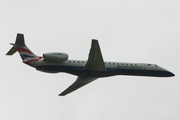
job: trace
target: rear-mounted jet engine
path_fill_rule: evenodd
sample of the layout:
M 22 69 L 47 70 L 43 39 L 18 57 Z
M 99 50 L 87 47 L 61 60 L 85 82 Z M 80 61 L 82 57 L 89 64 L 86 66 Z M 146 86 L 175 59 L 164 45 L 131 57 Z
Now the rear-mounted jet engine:
M 44 61 L 51 61 L 58 62 L 67 61 L 68 59 L 68 54 L 64 53 L 59 53 L 55 52 L 57 53 L 47 53 L 43 54 Z

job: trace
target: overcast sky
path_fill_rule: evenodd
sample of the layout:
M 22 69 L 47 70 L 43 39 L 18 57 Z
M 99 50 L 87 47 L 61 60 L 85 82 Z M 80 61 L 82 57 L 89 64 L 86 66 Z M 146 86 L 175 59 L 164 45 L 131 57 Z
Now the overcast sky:
M 0 33 L 1 49 L 0 53 L 1 57 L 0 99 L 0 119 L 3 120 L 93 120 L 180 120 L 180 79 L 179 75 L 180 49 L 180 0 L 63 0 L 32 0 L 28 1 L 22 0 L 0 0 Z M 69 54 L 69 59 L 83 60 L 87 60 L 91 43 L 91 39 L 95 38 L 99 40 L 100 47 L 105 61 L 109 61 L 149 63 L 154 63 L 175 73 L 175 77 L 166 78 L 127 76 L 118 76 L 99 79 L 84 87 L 66 96 L 62 97 L 58 96 L 59 94 L 76 80 L 76 76 L 63 73 L 55 74 L 49 74 L 37 71 L 35 69 L 23 64 L 17 53 L 12 56 L 4 56 L 11 47 L 9 43 L 14 43 L 17 33 L 24 33 L 26 44 L 32 51 L 38 55 L 49 52 L 57 51 L 58 52 L 64 52 Z

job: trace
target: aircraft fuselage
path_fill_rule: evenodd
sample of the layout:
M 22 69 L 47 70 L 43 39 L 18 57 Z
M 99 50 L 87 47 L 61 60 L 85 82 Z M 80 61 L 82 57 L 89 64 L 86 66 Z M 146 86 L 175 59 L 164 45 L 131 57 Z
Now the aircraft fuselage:
M 97 77 L 107 77 L 117 75 L 126 75 L 143 76 L 162 77 L 169 77 L 174 76 L 174 74 L 167 70 L 155 64 L 137 63 L 131 63 L 113 62 L 104 62 L 106 69 L 105 71 L 92 71 L 86 70 L 84 69 L 87 62 L 88 61 L 76 60 L 69 60 L 61 62 L 57 62 L 55 63 L 51 62 L 43 61 L 43 57 L 42 60 L 36 61 L 38 62 L 33 62 L 30 64 L 29 65 L 36 68 L 38 70 L 43 72 L 52 73 L 56 73 L 63 72 L 71 74 L 78 76 L 82 76 Z

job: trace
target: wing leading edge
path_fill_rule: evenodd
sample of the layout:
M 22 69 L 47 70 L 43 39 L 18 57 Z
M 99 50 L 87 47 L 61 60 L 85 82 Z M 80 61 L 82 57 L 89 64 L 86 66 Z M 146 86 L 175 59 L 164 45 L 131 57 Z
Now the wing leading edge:
M 91 48 L 89 54 L 88 60 L 85 66 L 84 70 L 93 71 L 104 71 L 106 70 L 105 67 L 103 58 L 101 52 L 100 47 L 98 41 L 93 39 L 91 44 Z M 99 79 L 94 77 L 89 76 L 85 77 L 86 76 L 78 76 L 77 80 L 74 83 L 61 93 L 60 92 L 59 96 L 64 96 L 78 89 L 83 86 L 84 86 L 97 79 Z

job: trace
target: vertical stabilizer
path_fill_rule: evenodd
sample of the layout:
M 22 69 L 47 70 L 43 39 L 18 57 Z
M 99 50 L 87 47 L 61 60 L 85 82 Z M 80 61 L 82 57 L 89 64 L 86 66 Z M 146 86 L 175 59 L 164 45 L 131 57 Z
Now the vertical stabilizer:
M 25 46 L 24 35 L 19 33 L 18 32 L 16 39 L 15 45 L 18 46 Z
M 18 51 L 23 61 L 24 60 L 26 59 L 29 58 L 27 59 L 32 58 L 37 58 L 37 57 L 25 44 L 24 35 L 19 33 L 18 32 L 16 39 L 15 44 L 11 43 L 10 44 L 14 46 L 8 51 L 6 55 L 12 55 Z

